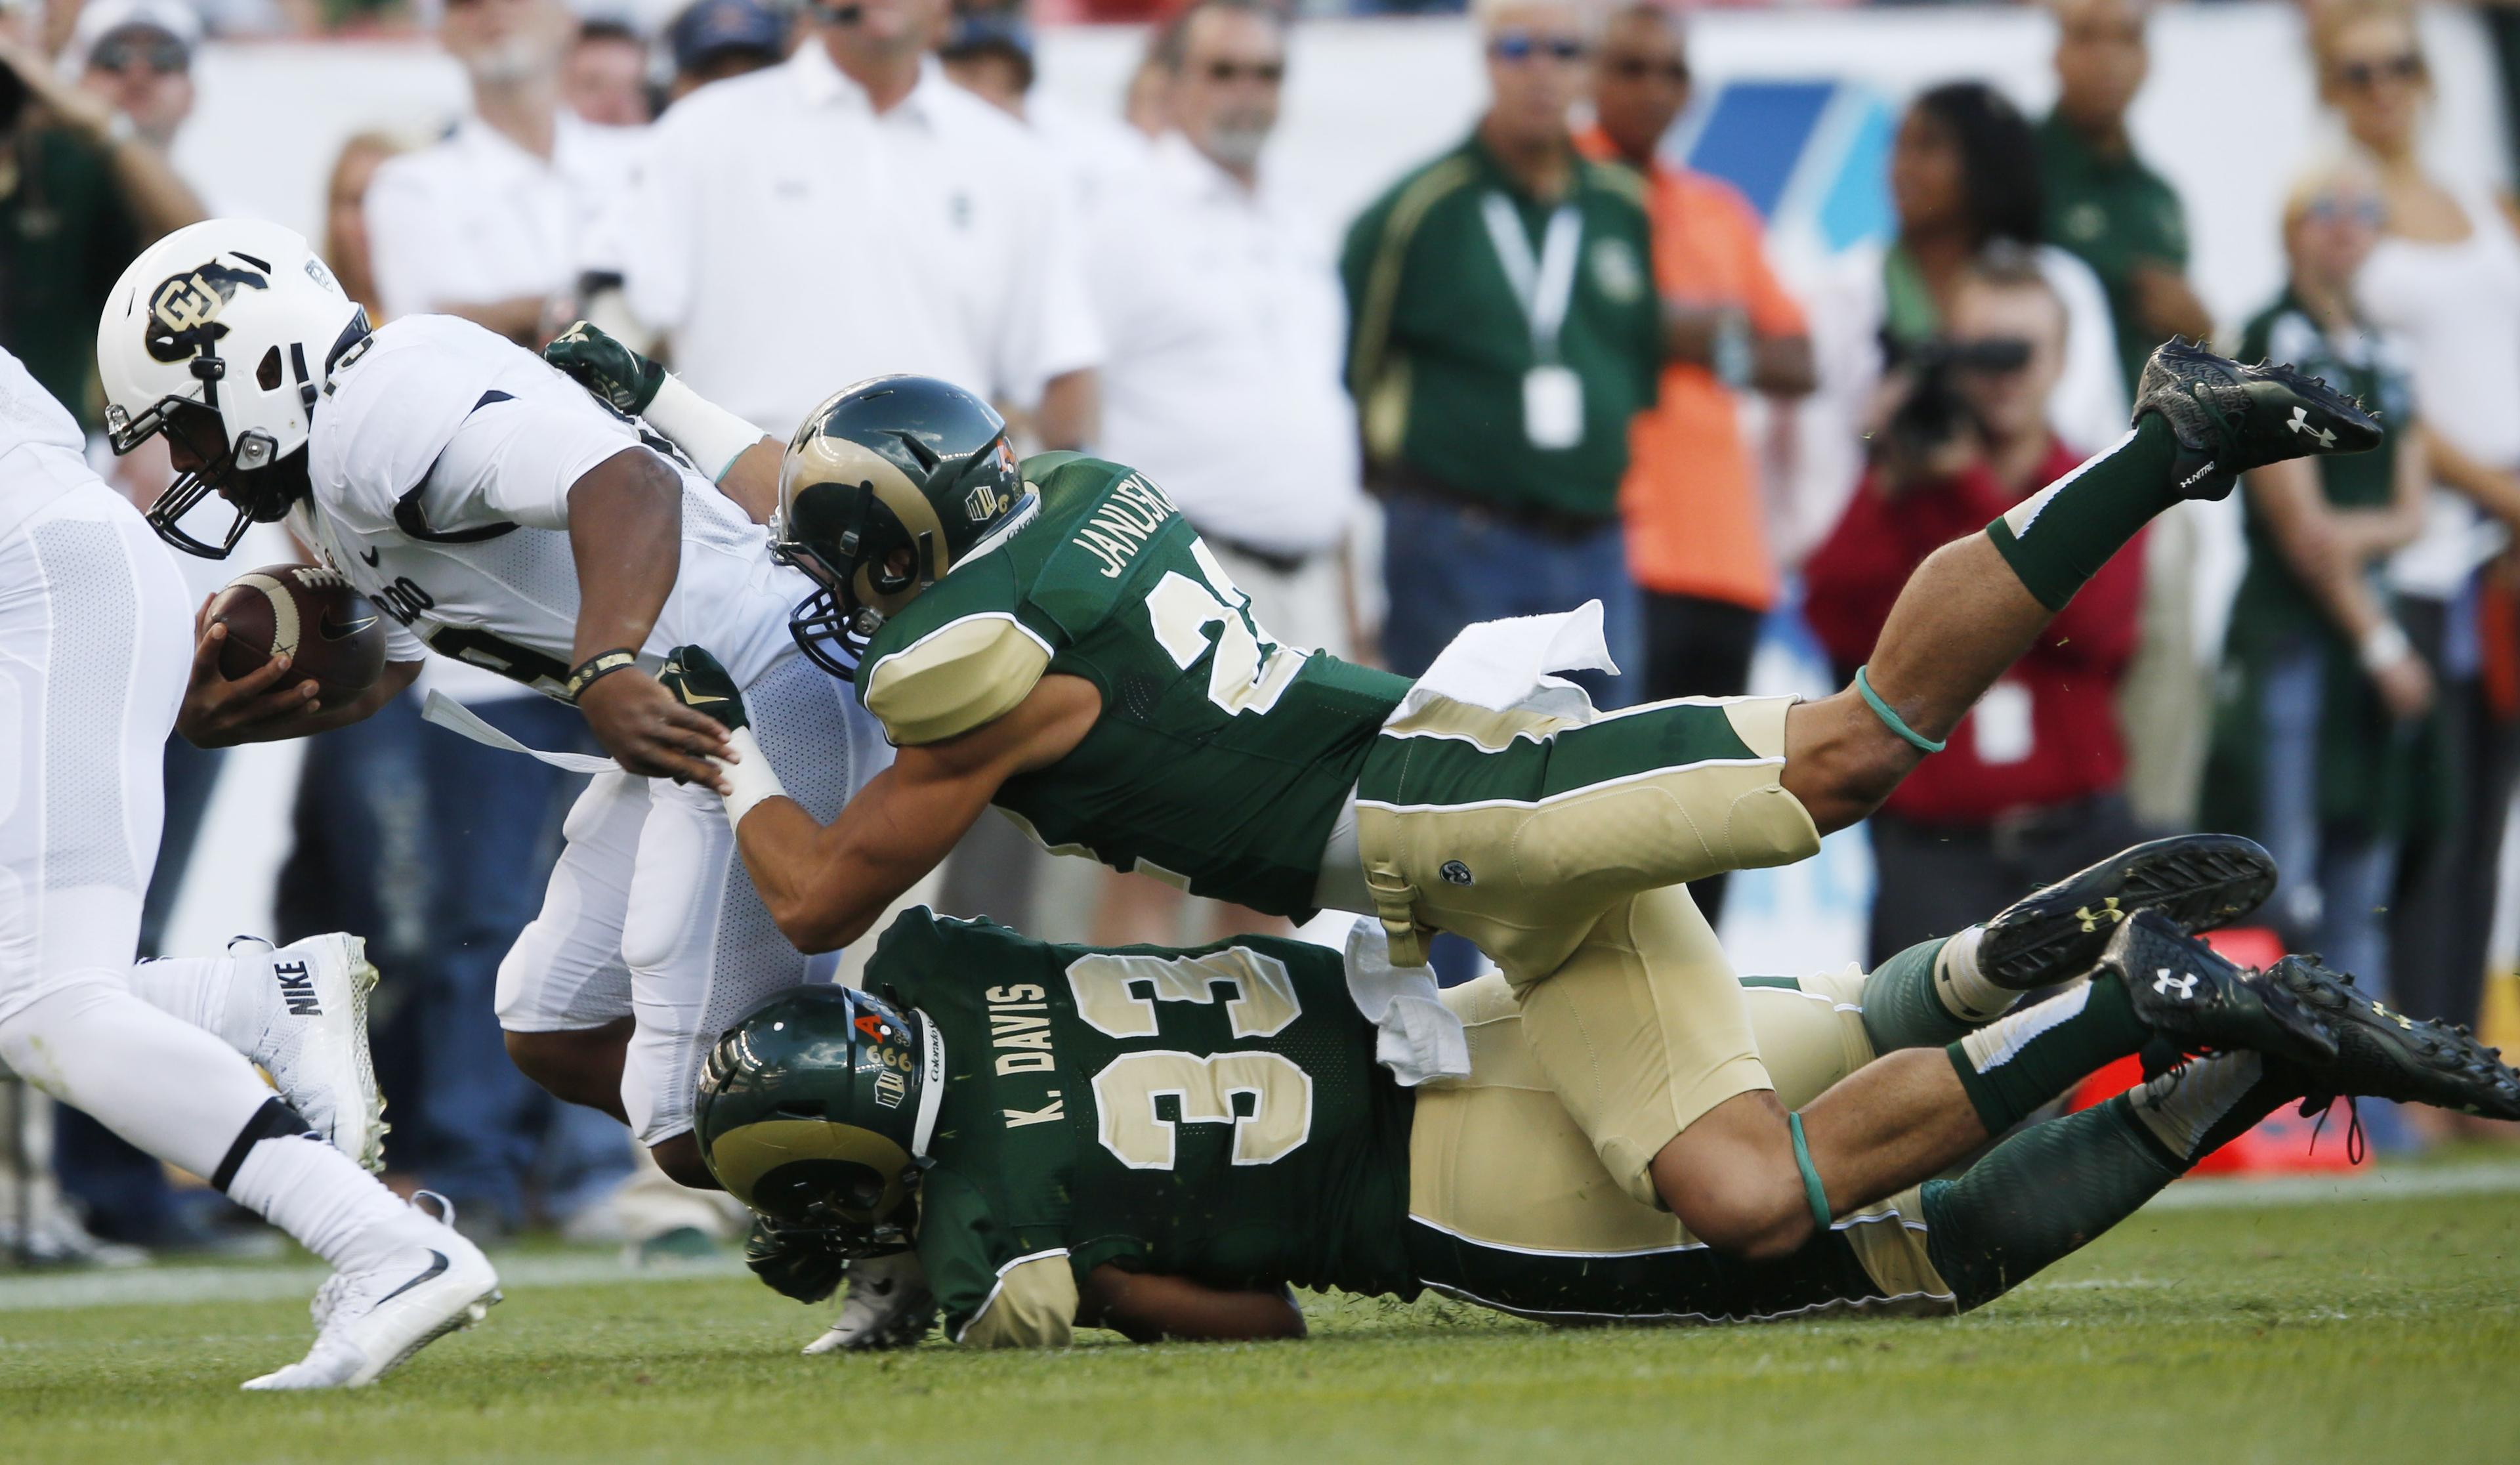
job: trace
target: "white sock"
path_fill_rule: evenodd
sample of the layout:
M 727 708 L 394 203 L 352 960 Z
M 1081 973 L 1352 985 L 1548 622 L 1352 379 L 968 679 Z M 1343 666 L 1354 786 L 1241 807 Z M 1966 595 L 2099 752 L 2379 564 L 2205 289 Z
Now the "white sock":
M 336 1267 L 345 1269 L 422 1238 L 426 1219 L 336 1148 L 309 1133 L 262 1139 L 249 1150 L 226 1189 L 226 1195 L 294 1237 L 302 1246 Z
M 1944 1009 L 1955 1018 L 1967 1023 L 1987 1023 L 2003 1014 L 2018 1001 L 2022 993 L 1997 985 L 1982 975 L 1975 960 L 1978 947 L 1985 933 L 1983 926 L 1972 926 L 1948 939 L 1936 957 L 1933 987 Z
M 2261 1080 L 2265 1070 L 2259 1054 L 2238 1052 L 2193 1060 L 2138 1087 L 2130 1100 L 2135 1117 L 2172 1153 L 2192 1162 L 2203 1139 Z
M 256 949 L 243 961 L 235 957 L 198 958 L 163 958 L 141 963 L 132 968 L 127 981 L 132 991 L 148 1004 L 216 1035 L 239 1052 L 259 1061 L 258 1045 L 262 1036 L 258 1002 L 238 999 L 255 995 L 250 989 L 240 994 L 237 980 L 241 969 L 256 967 L 267 973 L 268 953 Z

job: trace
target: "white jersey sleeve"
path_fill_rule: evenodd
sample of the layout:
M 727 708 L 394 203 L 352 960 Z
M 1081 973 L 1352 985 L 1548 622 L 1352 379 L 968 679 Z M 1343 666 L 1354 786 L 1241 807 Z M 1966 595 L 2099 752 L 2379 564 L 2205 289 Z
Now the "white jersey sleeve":
M 415 316 L 381 327 L 364 354 L 338 370 L 320 413 L 310 465 L 315 492 L 327 511 L 360 533 L 393 532 L 423 542 L 462 542 L 516 526 L 565 529 L 568 490 L 590 467 L 639 443 L 638 433 L 532 353 L 474 324 L 449 316 Z

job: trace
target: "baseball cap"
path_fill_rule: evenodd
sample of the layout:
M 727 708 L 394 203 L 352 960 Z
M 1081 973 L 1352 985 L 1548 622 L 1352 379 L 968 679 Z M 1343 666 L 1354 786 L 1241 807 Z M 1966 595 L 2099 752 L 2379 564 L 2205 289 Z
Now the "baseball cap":
M 734 50 L 758 51 L 774 58 L 781 53 L 788 29 L 785 17 L 755 0 L 699 0 L 677 17 L 668 29 L 668 41 L 677 69 L 693 71 L 714 56 Z
M 132 30 L 158 32 L 180 44 L 187 62 L 203 37 L 202 23 L 195 9 L 181 0 L 97 0 L 81 9 L 67 52 L 84 66 L 93 62 L 100 47 L 107 41 Z

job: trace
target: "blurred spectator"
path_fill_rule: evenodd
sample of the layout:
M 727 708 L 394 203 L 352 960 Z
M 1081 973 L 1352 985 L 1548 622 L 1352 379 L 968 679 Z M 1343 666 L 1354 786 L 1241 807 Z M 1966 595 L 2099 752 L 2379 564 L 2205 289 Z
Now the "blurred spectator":
M 2184 277 L 2189 252 L 2184 208 L 2172 187 L 2135 154 L 2125 118 L 2150 66 L 2146 32 L 2152 0 L 2061 0 L 2056 13 L 2059 31 L 2053 64 L 2060 89 L 2055 109 L 2041 127 L 2048 237 L 2091 265 L 2107 295 L 2125 385 L 2130 396 L 2151 350 L 2174 334 L 2204 341 L 2213 333 L 2213 318 Z
M 1737 392 L 1799 396 L 1815 385 L 1811 344 L 1800 308 L 1778 282 L 1766 259 L 1764 222 L 1738 192 L 1722 180 L 1658 160 L 1657 149 L 1691 94 L 1681 18 L 1663 5 L 1642 2 L 1617 12 L 1606 24 L 1595 71 L 1595 127 L 1578 142 L 1594 158 L 1623 161 L 1645 174 L 1652 219 L 1655 280 L 1664 301 L 1668 357 L 1656 405 L 1633 424 L 1631 464 L 1622 491 L 1630 569 L 1642 592 L 1644 646 L 1641 676 L 1643 699 L 1744 694 L 1762 621 L 1778 596 L 1778 569 L 1767 539 L 1758 467 L 1743 436 Z M 1721 876 L 1692 885 L 1692 893 L 1710 923 L 1719 921 L 1725 885 Z
M 2124 434 L 2130 410 L 2104 294 L 2089 267 L 2061 249 L 2041 245 L 2043 208 L 2038 147 L 2034 131 L 2009 101 L 1984 83 L 1955 81 L 1917 95 L 1903 117 L 1893 143 L 1889 176 L 1898 231 L 1885 248 L 1858 247 L 1845 251 L 1809 302 L 1822 386 L 1804 444 L 1824 492 L 1861 476 L 1864 436 L 1876 422 L 1881 373 L 1909 350 L 1937 337 L 1958 284 L 1984 250 L 1998 242 L 2035 251 L 2038 266 L 2064 306 L 2069 325 L 2062 373 L 2049 402 L 2050 426 L 2065 442 L 2104 444 Z
M 1026 115 L 1025 100 L 1036 79 L 1032 33 L 1020 15 L 1008 10 L 966 11 L 954 17 L 938 57 L 946 77 L 1013 116 Z
M 2520 514 L 2520 238 L 2495 198 L 2447 185 L 2428 174 L 2419 143 L 2432 86 L 2410 12 L 2395 4 L 2342 0 L 2319 14 L 2312 32 L 2322 97 L 2340 113 L 2351 137 L 2375 162 L 2387 217 L 2384 234 L 2359 278 L 2358 295 L 2371 323 L 2403 343 L 2425 422 L 2427 466 L 2436 483 L 2423 535 L 2391 563 L 2405 628 L 2439 679 L 2453 795 L 2452 820 L 2408 847 L 2393 912 L 2392 967 L 2402 1001 L 2410 1010 L 2454 1021 L 2474 1020 L 2495 902 L 2496 877 L 2513 772 L 2509 725 L 2497 717 L 2484 693 L 2477 566 L 2507 541 Z
M 668 93 L 669 101 L 677 101 L 704 85 L 778 65 L 785 54 L 788 23 L 784 14 L 754 0 L 699 0 L 678 15 L 667 31 L 675 71 Z
M 2125 547 L 2086 585 L 1951 735 L 1946 751 L 1917 767 L 1868 823 L 1877 875 L 1869 937 L 1873 964 L 1917 941 L 1963 927 L 2029 891 L 2136 842 L 2139 835 L 2120 790 L 2125 758 L 2112 700 L 2135 645 L 2143 562 L 2139 540 Z M 2070 321 L 2053 286 L 2034 255 L 2001 245 L 1951 282 L 1941 332 L 1918 344 L 1888 385 L 1894 407 L 1877 436 L 1877 457 L 1831 535 L 1805 565 L 1808 620 L 1843 675 L 1865 660 L 1909 574 L 1938 547 L 1970 533 L 2074 469 L 2083 457 L 2050 428 L 2050 399 L 2069 356 Z
M 573 318 L 582 274 L 616 267 L 604 227 L 607 211 L 619 206 L 635 154 L 618 129 L 589 126 L 560 105 L 561 67 L 577 25 L 560 0 L 447 0 L 438 38 L 471 79 L 472 110 L 432 146 L 387 160 L 377 170 L 367 206 L 376 289 L 387 317 L 426 312 L 462 315 L 528 346 L 537 345 Z
M 386 316 L 377 290 L 365 202 L 379 167 L 406 150 L 398 140 L 383 132 L 362 132 L 344 142 L 328 175 L 322 252 L 347 296 L 367 308 L 373 321 Z
M 1326 233 L 1272 190 L 1260 164 L 1278 117 L 1286 63 L 1285 24 L 1260 0 L 1200 0 L 1181 16 L 1168 87 L 1176 131 L 1155 144 L 1141 186 L 1116 197 L 1096 227 L 1088 279 L 1108 337 L 1101 451 L 1144 471 L 1177 502 L 1270 635 L 1284 643 L 1350 657 L 1357 642 L 1345 549 L 1361 503 L 1354 412 L 1341 384 L 1346 309 Z M 1153 880 L 1113 874 L 1107 883 L 1097 941 L 1177 941 L 1185 895 Z M 1216 935 L 1270 928 L 1257 913 L 1217 911 Z
M 562 103 L 581 120 L 595 125 L 625 128 L 645 126 L 654 118 L 654 99 L 648 79 L 649 52 L 645 38 L 628 23 L 613 20 L 591 20 L 582 22 L 562 63 L 561 88 Z
M 1363 420 L 1369 481 L 1387 506 L 1385 659 L 1396 671 L 1418 675 L 1463 625 L 1496 618 L 1563 611 L 1599 599 L 1612 658 L 1631 672 L 1642 665 L 1640 615 L 1616 510 L 1632 417 L 1654 400 L 1663 355 L 1663 314 L 1653 288 L 1643 184 L 1630 168 L 1587 160 L 1571 144 L 1567 112 L 1584 90 L 1593 39 L 1584 10 L 1568 0 L 1493 0 L 1478 16 L 1492 101 L 1468 139 L 1401 179 L 1351 226 L 1341 265 L 1353 321 L 1347 379 Z M 1626 703 L 1630 687 L 1588 672 L 1580 676 L 1603 706 Z
M 2252 834 L 2274 854 L 2283 882 L 2267 910 L 2290 950 L 2317 950 L 2377 998 L 2391 993 L 2386 920 L 2400 846 L 2413 816 L 2441 817 L 2416 785 L 2419 720 L 2433 703 L 2432 677 L 2395 618 L 2380 575 L 2387 556 L 2420 534 L 2429 481 L 2407 374 L 2393 346 L 2370 329 L 2354 300 L 2354 279 L 2377 242 L 2385 208 L 2368 169 L 2343 165 L 2312 174 L 2294 188 L 2283 216 L 2290 281 L 2279 298 L 2246 326 L 2240 359 L 2287 361 L 2376 407 L 2393 431 L 2372 453 L 2279 464 L 2249 475 L 2245 486 L 2249 563 L 2230 616 L 2204 814 L 2207 827 Z
M 1149 140 L 1160 136 L 1169 127 L 1168 101 L 1169 67 L 1154 55 L 1151 47 L 1129 76 L 1124 89 L 1121 112 L 1124 123 Z
M 1094 435 L 1095 365 L 1102 352 L 1083 289 L 1074 230 L 1054 159 L 1015 120 L 949 82 L 925 53 L 945 20 L 942 0 L 861 0 L 816 13 L 815 30 L 785 65 L 707 88 L 676 105 L 656 126 L 630 231 L 629 302 L 643 322 L 669 335 L 676 369 L 700 392 L 783 437 L 821 399 L 851 382 L 883 372 L 913 371 L 952 380 L 1018 409 L 1031 409 L 1037 438 L 1049 447 L 1080 446 Z
M 160 235 L 202 217 L 199 202 L 138 124 L 105 98 L 66 80 L 16 29 L 23 14 L 12 11 L 0 32 L 0 344 L 18 355 L 41 384 L 94 433 L 100 408 L 93 383 L 96 320 L 115 278 L 134 255 Z
M 169 152 L 196 100 L 190 65 L 202 30 L 193 8 L 179 0 L 99 0 L 80 11 L 69 53 L 78 61 L 81 84 L 130 120 L 139 137 L 163 154 Z

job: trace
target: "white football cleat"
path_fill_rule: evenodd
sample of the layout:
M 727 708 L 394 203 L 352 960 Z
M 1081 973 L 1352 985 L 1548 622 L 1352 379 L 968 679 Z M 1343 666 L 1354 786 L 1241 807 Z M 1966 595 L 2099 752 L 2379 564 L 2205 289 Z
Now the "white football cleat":
M 309 1307 L 319 1334 L 304 1359 L 241 1385 L 248 1391 L 284 1391 L 359 1387 L 371 1384 L 436 1339 L 483 1320 L 489 1306 L 501 1301 L 497 1274 L 485 1257 L 448 1223 L 428 1217 L 414 1209 L 411 1239 L 356 1269 L 337 1271 L 319 1290 Z
M 882 1351 L 912 1346 L 922 1340 L 937 1310 L 916 1253 L 907 1251 L 890 1256 L 851 1260 L 847 1268 L 847 1291 L 840 1312 L 832 1327 L 801 1351 L 810 1355 L 845 1351 Z
M 380 979 L 377 969 L 366 960 L 363 939 L 342 933 L 314 936 L 276 949 L 257 939 L 243 937 L 229 945 L 234 956 L 267 963 L 256 986 L 261 1036 L 249 1053 L 271 1076 L 283 1098 L 318 1133 L 371 1173 L 382 1170 L 383 1103 L 372 1066 L 367 1021 L 369 998 Z M 240 971 L 238 981 L 254 981 L 251 971 Z

